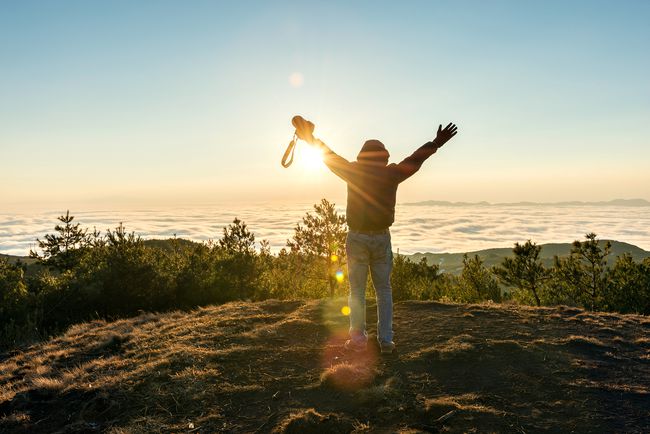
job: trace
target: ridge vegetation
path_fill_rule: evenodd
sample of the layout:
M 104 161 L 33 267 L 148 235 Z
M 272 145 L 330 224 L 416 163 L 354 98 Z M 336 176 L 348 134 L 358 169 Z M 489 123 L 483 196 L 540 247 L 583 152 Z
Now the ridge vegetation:
M 268 241 L 261 240 L 257 250 L 255 236 L 239 218 L 223 229 L 222 236 L 215 241 L 199 243 L 178 239 L 145 241 L 121 225 L 102 234 L 82 228 L 69 213 L 60 217 L 54 233 L 38 240 L 39 251 L 31 252 L 30 262 L 0 260 L 0 347 L 8 348 L 48 337 L 64 330 L 72 324 L 93 319 L 116 319 L 135 315 L 142 311 L 163 311 L 192 308 L 238 300 L 291 299 L 314 299 L 344 295 L 348 292 L 345 270 L 345 218 L 337 213 L 333 204 L 324 199 L 296 225 L 293 236 L 279 253 L 272 255 Z M 569 248 L 556 245 L 539 246 L 529 240 L 515 245 L 508 255 L 506 249 L 491 249 L 487 254 L 396 256 L 391 280 L 395 300 L 433 300 L 471 303 L 485 301 L 541 305 L 568 305 L 599 311 L 650 314 L 650 260 L 644 251 L 625 244 L 598 240 L 595 234 L 587 234 L 584 241 L 575 241 Z

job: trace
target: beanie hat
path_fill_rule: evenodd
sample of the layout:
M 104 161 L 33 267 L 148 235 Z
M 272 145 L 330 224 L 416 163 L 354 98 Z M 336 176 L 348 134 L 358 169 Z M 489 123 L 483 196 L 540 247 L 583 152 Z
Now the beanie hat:
M 372 139 L 366 141 L 363 146 L 357 157 L 357 160 L 367 160 L 374 161 L 387 162 L 389 157 L 389 153 L 386 149 L 383 143 L 376 139 Z

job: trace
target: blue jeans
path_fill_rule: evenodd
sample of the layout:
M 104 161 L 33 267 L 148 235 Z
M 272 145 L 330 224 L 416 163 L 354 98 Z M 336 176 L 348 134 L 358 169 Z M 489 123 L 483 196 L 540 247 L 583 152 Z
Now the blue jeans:
M 350 337 L 355 343 L 367 342 L 366 321 L 366 310 L 365 295 L 368 272 L 370 270 L 373 285 L 376 293 L 378 322 L 377 327 L 377 337 L 380 342 L 392 342 L 393 337 L 392 322 L 393 307 L 392 300 L 392 291 L 390 280 L 393 258 L 390 233 L 371 235 L 350 231 L 347 236 L 346 243 L 346 250 L 350 288 L 349 304 L 350 310 Z

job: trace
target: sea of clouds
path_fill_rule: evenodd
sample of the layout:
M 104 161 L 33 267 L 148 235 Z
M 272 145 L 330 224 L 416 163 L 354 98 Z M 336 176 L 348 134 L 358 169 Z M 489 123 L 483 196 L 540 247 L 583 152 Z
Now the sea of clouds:
M 496 247 L 510 247 L 516 242 L 523 242 L 529 239 L 539 244 L 551 242 L 568 242 L 583 238 L 586 233 L 594 232 L 602 239 L 613 239 L 636 245 L 650 251 L 650 207 L 600 206 L 478 205 L 397 205 L 395 224 L 391 229 L 394 250 L 404 254 L 420 252 L 464 252 Z M 222 236 L 224 227 L 237 218 L 244 221 L 255 235 L 257 241 L 267 239 L 275 252 L 285 246 L 296 225 L 307 212 L 313 212 L 313 205 L 305 204 L 277 205 L 260 204 L 245 206 L 211 206 L 109 211 L 85 211 L 69 210 L 82 227 L 104 231 L 123 223 L 128 232 L 132 231 L 144 238 L 167 238 L 175 236 L 197 241 L 216 240 Z M 38 213 L 0 212 L 0 254 L 27 255 L 30 249 L 37 249 L 36 240 L 53 231 L 57 216 L 65 213 L 65 209 Z

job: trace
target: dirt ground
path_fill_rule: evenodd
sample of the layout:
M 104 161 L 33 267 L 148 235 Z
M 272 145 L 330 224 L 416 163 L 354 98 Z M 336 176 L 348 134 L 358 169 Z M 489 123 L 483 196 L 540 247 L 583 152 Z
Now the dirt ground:
M 346 336 L 347 318 L 339 311 L 346 301 L 270 301 L 255 303 L 233 303 L 186 312 L 150 314 L 109 323 L 98 321 L 73 326 L 65 335 L 5 356 L 0 362 L 0 432 L 51 433 L 246 432 L 345 433 L 349 432 L 406 433 L 435 432 L 561 432 L 565 433 L 650 432 L 650 319 L 642 316 L 593 313 L 573 308 L 538 308 L 489 304 L 471 305 L 428 302 L 404 302 L 395 305 L 396 354 L 380 356 L 374 344 L 363 354 L 348 354 L 341 349 Z M 368 323 L 373 334 L 376 320 L 375 305 L 368 304 Z

